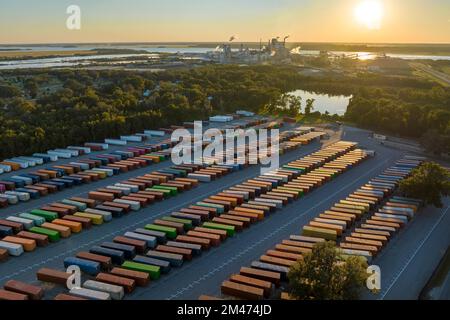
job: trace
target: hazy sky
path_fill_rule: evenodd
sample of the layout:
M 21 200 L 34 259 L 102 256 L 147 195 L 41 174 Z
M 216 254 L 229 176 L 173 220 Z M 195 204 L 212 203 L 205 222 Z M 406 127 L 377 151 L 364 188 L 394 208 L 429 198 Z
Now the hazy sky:
M 290 35 L 289 41 L 314 42 L 410 42 L 450 43 L 450 0 L 0 0 L 0 43 L 59 43 L 82 42 L 160 42 L 183 41 L 225 41 L 232 35 L 236 35 L 240 41 L 253 41 L 266 40 L 272 37 Z M 66 8 L 73 3 L 81 8 L 81 30 L 67 30 L 66 25 Z

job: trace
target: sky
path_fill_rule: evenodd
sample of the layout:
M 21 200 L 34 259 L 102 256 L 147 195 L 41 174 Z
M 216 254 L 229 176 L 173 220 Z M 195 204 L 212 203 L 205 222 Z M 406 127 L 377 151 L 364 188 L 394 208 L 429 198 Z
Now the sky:
M 227 41 L 231 35 L 236 35 L 238 40 L 256 42 L 278 36 L 290 35 L 289 41 L 297 42 L 406 43 L 450 43 L 450 0 L 0 0 L 0 43 L 6 44 L 33 43 L 88 43 L 111 42 L 208 42 Z M 69 5 L 78 5 L 81 10 L 81 30 L 69 30 L 66 26 L 66 21 L 69 16 L 66 12 Z

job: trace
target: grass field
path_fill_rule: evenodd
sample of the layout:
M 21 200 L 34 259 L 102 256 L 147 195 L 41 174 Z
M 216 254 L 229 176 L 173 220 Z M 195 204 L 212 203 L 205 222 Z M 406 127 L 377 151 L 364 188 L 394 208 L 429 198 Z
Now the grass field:
M 448 67 L 442 67 L 440 71 L 441 71 L 446 74 L 449 75 L 450 75 L 450 66 L 446 66 Z

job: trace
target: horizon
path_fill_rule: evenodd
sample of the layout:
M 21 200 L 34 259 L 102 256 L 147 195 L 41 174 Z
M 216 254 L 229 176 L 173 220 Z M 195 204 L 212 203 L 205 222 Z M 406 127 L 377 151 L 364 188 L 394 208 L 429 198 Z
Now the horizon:
M 0 43 L 0 46 L 28 46 L 59 45 L 91 45 L 98 44 L 102 45 L 109 44 L 119 45 L 138 44 L 146 44 L 150 45 L 165 44 L 214 44 L 228 42 L 221 40 L 215 41 L 146 41 L 114 42 L 58 42 L 14 43 Z M 313 44 L 346 45 L 364 45 L 371 46 L 376 45 L 395 46 L 397 45 L 404 46 L 435 45 L 437 46 L 442 45 L 450 45 L 450 42 L 361 42 L 317 41 L 286 41 L 286 44 Z M 230 44 L 257 44 L 261 41 L 235 41 Z M 266 43 L 267 41 L 262 40 L 262 43 Z
M 289 43 L 411 44 L 450 44 L 450 2 L 443 0 L 430 0 L 425 4 L 420 0 L 342 0 L 338 1 L 326 0 L 249 0 L 243 3 L 236 0 L 198 0 L 188 3 L 178 0 L 163 1 L 151 0 L 130 0 L 126 2 L 118 0 L 99 0 L 95 2 L 84 0 L 76 1 L 81 10 L 81 30 L 70 30 L 66 28 L 66 21 L 69 15 L 66 11 L 69 6 L 75 3 L 71 0 L 44 0 L 27 4 L 26 8 L 18 2 L 11 2 L 4 5 L 0 14 L 0 28 L 9 31 L 0 34 L 1 45 L 123 43 L 210 43 L 225 42 L 233 35 L 239 43 L 258 43 L 260 39 L 266 40 L 278 36 L 290 35 Z

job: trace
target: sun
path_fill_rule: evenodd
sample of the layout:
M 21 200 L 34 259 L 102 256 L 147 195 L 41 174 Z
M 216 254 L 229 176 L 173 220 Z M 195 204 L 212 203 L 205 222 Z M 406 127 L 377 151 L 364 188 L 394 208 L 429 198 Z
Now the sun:
M 366 0 L 362 2 L 355 8 L 354 13 L 356 20 L 361 24 L 371 30 L 380 29 L 383 16 L 383 7 L 381 2 L 376 0 Z

